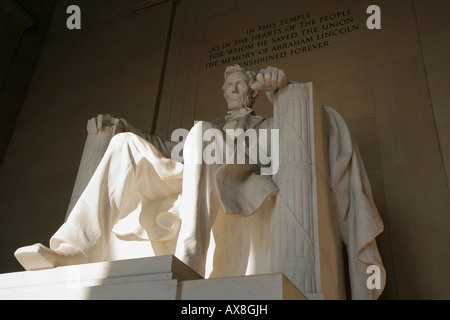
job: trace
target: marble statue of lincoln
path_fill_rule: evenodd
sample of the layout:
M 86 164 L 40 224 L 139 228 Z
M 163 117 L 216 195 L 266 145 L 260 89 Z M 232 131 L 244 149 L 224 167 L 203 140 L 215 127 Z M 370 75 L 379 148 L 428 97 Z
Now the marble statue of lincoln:
M 305 229 L 313 211 L 300 209 L 313 198 L 295 193 L 295 189 L 287 190 L 284 181 L 299 179 L 299 183 L 311 184 L 314 162 L 305 150 L 306 160 L 294 160 L 283 163 L 282 174 L 267 175 L 267 159 L 270 148 L 272 162 L 276 160 L 272 147 L 280 144 L 280 155 L 285 159 L 294 159 L 294 153 L 306 147 L 299 133 L 308 131 L 314 124 L 307 115 L 298 116 L 307 109 L 300 106 L 299 98 L 305 91 L 303 84 L 289 81 L 284 71 L 273 67 L 264 68 L 257 74 L 236 65 L 226 68 L 222 87 L 229 112 L 224 117 L 211 122 L 203 121 L 197 123 L 189 130 L 182 144 L 177 141 L 167 141 L 137 128 L 125 120 L 104 113 L 88 121 L 88 132 L 95 134 L 107 127 L 115 126 L 124 131 L 113 136 L 95 172 L 64 223 L 51 238 L 49 248 L 41 244 L 37 244 L 17 249 L 15 255 L 26 271 L 109 260 L 112 252 L 122 243 L 136 239 L 152 246 L 152 255 L 174 255 L 202 276 L 207 277 L 276 272 L 288 273 L 301 286 L 314 270 L 315 244 Z M 330 192 L 321 200 L 333 203 L 333 216 L 336 221 L 340 239 L 346 245 L 351 283 L 352 297 L 358 299 L 376 299 L 384 289 L 385 273 L 375 240 L 376 236 L 383 231 L 383 224 L 373 200 L 370 185 L 359 152 L 342 117 L 330 107 L 323 107 L 323 123 L 327 133 L 317 138 L 324 142 L 326 150 L 323 161 L 328 167 L 321 172 Z M 259 138 L 241 153 L 238 144 L 230 146 L 230 129 L 237 141 L 248 132 L 283 131 L 283 136 L 278 141 L 275 134 L 266 146 Z M 256 115 L 252 107 L 259 91 L 264 91 L 274 105 L 274 118 L 266 118 Z M 367 266 L 378 265 L 382 274 L 382 289 L 371 290 L 366 286 Z M 291 225 L 279 224 L 279 239 L 271 234 L 271 216 L 282 211 Z M 274 203 L 283 206 L 283 196 L 297 199 L 298 208 L 291 209 L 286 206 L 278 211 L 271 211 Z M 263 156 L 255 161 L 251 149 L 257 148 Z M 204 154 L 227 160 L 223 161 L 207 161 Z M 274 252 L 282 258 L 276 259 L 270 255 Z
M 226 213 L 244 216 L 248 216 L 255 212 L 269 196 L 276 194 L 277 188 L 270 175 L 261 175 L 259 164 L 244 163 L 240 164 L 200 163 L 191 159 L 212 142 L 199 139 L 208 128 L 223 131 L 229 129 L 266 129 L 271 127 L 271 121 L 255 114 L 252 107 L 258 91 L 275 91 L 287 85 L 288 80 L 284 71 L 270 66 L 256 74 L 235 65 L 225 69 L 223 91 L 228 107 L 226 116 L 212 122 L 199 122 L 190 130 L 183 147 L 183 163 L 170 158 L 176 144 L 145 132 L 120 119 L 107 114 L 102 114 L 88 121 L 88 132 L 94 133 L 106 126 L 118 125 L 125 133 L 116 134 L 112 139 L 104 156 L 91 180 L 74 207 L 67 220 L 51 238 L 50 248 L 37 244 L 19 249 L 15 254 L 20 263 L 28 270 L 93 262 L 104 261 L 108 253 L 108 243 L 112 232 L 123 235 L 135 234 L 143 238 L 162 243 L 176 239 L 176 246 L 160 251 L 165 254 L 173 254 L 200 274 L 204 275 L 206 254 L 211 230 L 219 208 L 223 207 Z M 137 207 L 141 208 L 137 226 L 123 226 L 127 216 L 134 213 Z

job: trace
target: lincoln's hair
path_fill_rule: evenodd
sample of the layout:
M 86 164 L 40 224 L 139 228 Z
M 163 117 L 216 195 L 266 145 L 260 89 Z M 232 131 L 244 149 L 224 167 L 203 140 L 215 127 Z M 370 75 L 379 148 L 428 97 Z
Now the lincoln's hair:
M 237 72 L 241 72 L 247 75 L 247 76 L 249 80 L 249 86 L 251 86 L 255 81 L 256 83 L 256 76 L 255 72 L 251 71 L 246 71 L 245 69 L 238 65 L 234 65 L 232 66 L 228 66 L 225 71 L 224 76 L 225 82 L 229 75 L 230 75 Z

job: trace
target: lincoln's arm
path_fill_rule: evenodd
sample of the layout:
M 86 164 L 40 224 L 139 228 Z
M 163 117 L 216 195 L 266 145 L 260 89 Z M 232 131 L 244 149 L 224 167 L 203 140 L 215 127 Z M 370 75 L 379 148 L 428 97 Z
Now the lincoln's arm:
M 116 118 L 108 114 L 101 114 L 96 117 L 89 119 L 87 127 L 88 133 L 95 134 L 104 127 L 113 126 L 117 126 L 119 132 L 130 132 L 135 134 L 150 142 L 156 147 L 167 157 L 171 157 L 171 152 L 173 148 L 177 143 L 175 142 L 164 140 L 157 136 L 149 133 L 139 128 L 128 122 L 122 118 Z

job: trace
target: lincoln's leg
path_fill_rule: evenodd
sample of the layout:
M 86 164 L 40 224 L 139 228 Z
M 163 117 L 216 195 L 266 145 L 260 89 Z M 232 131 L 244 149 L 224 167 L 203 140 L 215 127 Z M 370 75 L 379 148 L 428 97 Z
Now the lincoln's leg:
M 157 176 L 154 170 L 149 170 L 156 162 L 161 167 L 168 166 L 166 172 L 182 171 L 182 165 L 178 168 L 176 163 L 168 159 L 158 158 L 158 152 L 155 147 L 135 135 L 128 133 L 122 133 L 114 136 L 103 158 L 87 187 L 77 202 L 67 220 L 50 240 L 50 249 L 40 245 L 31 246 L 18 249 L 15 254 L 20 263 L 28 270 L 47 268 L 54 266 L 76 264 L 90 262 L 103 261 L 107 253 L 108 243 L 112 228 L 116 222 L 128 213 L 122 210 L 132 194 L 140 193 L 144 196 L 145 190 L 141 189 L 150 184 L 140 182 L 154 177 L 144 176 L 150 174 Z
M 180 215 L 182 222 L 176 248 L 176 256 L 181 260 L 203 276 L 205 275 L 205 266 L 210 237 L 211 230 L 216 214 L 219 210 L 220 202 L 217 194 L 215 180 L 215 174 L 220 165 L 216 163 L 210 164 L 205 164 L 203 157 L 203 152 L 207 146 L 212 147 L 216 144 L 216 150 L 219 151 L 222 146 L 220 138 L 213 141 L 203 141 L 203 133 L 209 129 L 219 129 L 213 125 L 207 122 L 198 122 L 191 130 L 185 142 L 183 154 L 184 160 L 184 169 L 182 193 L 182 203 L 179 209 Z

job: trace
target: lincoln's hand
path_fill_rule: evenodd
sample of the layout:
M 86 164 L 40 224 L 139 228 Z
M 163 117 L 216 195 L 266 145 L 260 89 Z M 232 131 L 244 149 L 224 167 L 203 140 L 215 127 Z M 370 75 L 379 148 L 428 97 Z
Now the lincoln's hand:
M 288 84 L 288 80 L 284 71 L 280 69 L 273 67 L 267 67 L 269 68 L 263 69 L 258 73 L 256 79 L 258 80 L 250 86 L 253 90 L 264 91 L 274 91 L 284 87 Z
M 119 118 L 116 118 L 108 114 L 100 114 L 96 117 L 94 117 L 89 120 L 88 119 L 87 128 L 88 133 L 95 134 L 96 134 L 100 131 L 105 127 L 110 127 L 115 125 L 117 126 L 124 131 L 125 131 L 125 127 L 123 123 L 121 122 Z

